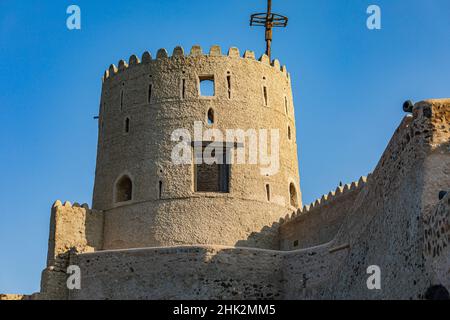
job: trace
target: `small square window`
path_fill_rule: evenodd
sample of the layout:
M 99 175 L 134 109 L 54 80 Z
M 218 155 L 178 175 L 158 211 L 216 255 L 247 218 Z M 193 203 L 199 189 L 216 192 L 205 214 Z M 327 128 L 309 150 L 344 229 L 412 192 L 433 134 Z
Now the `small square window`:
M 200 96 L 209 97 L 215 96 L 215 86 L 214 77 L 213 75 L 210 75 L 206 76 L 200 76 L 199 79 L 200 86 L 199 88 L 199 92 Z
M 295 240 L 293 244 L 294 247 L 298 247 L 299 245 L 299 241 L 297 240 Z

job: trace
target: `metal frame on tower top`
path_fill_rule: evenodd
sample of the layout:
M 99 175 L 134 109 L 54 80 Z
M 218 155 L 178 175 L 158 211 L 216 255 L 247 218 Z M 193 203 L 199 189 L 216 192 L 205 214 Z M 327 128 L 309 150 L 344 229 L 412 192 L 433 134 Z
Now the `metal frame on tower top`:
M 268 0 L 267 11 L 266 13 L 259 13 L 251 15 L 250 26 L 264 26 L 266 30 L 265 29 L 266 51 L 266 55 L 271 58 L 272 34 L 272 29 L 275 27 L 286 27 L 288 23 L 288 17 L 278 14 L 272 13 L 272 0 Z

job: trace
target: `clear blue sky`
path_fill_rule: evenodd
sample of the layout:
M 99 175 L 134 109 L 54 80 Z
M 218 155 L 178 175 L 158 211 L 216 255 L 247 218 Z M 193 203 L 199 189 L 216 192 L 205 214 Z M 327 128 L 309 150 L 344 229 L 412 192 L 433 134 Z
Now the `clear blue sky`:
M 230 46 L 254 50 L 258 56 L 264 52 L 263 29 L 248 27 L 250 13 L 265 11 L 265 0 L 195 0 L 154 1 L 146 0 L 111 1 L 89 0 L 60 1 L 0 0 L 0 135 L 2 178 L 0 189 L 0 293 L 28 293 L 39 291 L 40 271 L 45 268 L 50 208 L 55 199 L 90 203 L 94 176 L 97 134 L 97 124 L 92 117 L 97 115 L 103 71 L 111 64 L 134 53 L 139 56 L 147 49 L 155 55 L 158 48 L 165 47 L 170 53 L 175 45 L 182 45 L 187 52 L 194 43 L 206 48 L 219 43 L 225 52 Z M 373 170 L 387 143 L 403 116 L 401 105 L 405 99 L 417 100 L 450 96 L 450 0 L 274 0 L 274 11 L 290 16 L 290 24 L 286 30 L 275 30 L 273 55 L 286 65 L 292 76 L 296 114 L 301 180 L 304 202 L 308 203 L 335 188 L 339 181 L 350 182 Z M 378 4 L 382 10 L 382 31 L 369 31 L 366 27 L 366 10 L 369 4 Z M 80 5 L 82 12 L 82 31 L 69 31 L 66 27 L 66 8 L 71 4 Z

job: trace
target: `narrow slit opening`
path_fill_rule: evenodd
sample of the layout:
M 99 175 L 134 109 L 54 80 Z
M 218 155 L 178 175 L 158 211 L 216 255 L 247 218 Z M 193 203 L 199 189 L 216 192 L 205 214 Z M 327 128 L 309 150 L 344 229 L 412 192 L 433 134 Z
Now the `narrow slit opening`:
M 128 118 L 125 119 L 125 124 L 124 129 L 125 133 L 129 133 L 130 129 L 130 119 Z
M 229 74 L 227 77 L 228 93 L 228 98 L 231 99 L 231 77 Z
M 263 87 L 264 101 L 264 105 L 266 106 L 268 105 L 268 101 L 267 88 L 266 86 Z
M 270 185 L 268 184 L 266 184 L 266 191 L 267 201 L 271 202 L 270 201 Z
M 284 100 L 285 100 L 285 112 L 287 116 L 288 114 L 288 101 L 286 96 Z
M 151 102 L 152 94 L 152 84 L 149 84 L 148 91 L 148 101 L 146 102 L 150 103 Z
M 185 95 L 186 89 L 185 84 L 186 86 L 186 81 L 184 78 L 182 81 L 182 99 L 185 99 Z

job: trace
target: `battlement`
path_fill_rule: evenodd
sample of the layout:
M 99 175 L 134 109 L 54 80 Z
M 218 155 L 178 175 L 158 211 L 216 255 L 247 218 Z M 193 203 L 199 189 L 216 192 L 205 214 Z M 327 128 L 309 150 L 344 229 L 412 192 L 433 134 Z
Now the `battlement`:
M 281 225 L 291 222 L 303 215 L 315 212 L 317 210 L 322 207 L 331 203 L 337 201 L 347 194 L 352 192 L 359 191 L 367 182 L 370 177 L 368 174 L 368 177 L 362 176 L 359 180 L 343 186 L 338 186 L 335 191 L 331 191 L 327 194 L 316 200 L 309 205 L 306 205 L 291 214 L 286 215 L 284 218 L 280 218 L 279 223 Z
M 91 210 L 87 204 L 74 203 L 73 205 L 68 201 L 63 203 L 58 199 L 53 205 L 51 211 L 48 266 L 53 265 L 58 262 L 58 257 L 62 256 L 72 249 L 76 249 L 77 252 L 81 252 L 90 251 L 101 248 L 101 245 L 103 233 L 102 229 L 103 225 L 103 215 L 101 211 Z
M 53 208 L 57 208 L 61 207 L 68 208 L 82 208 L 88 210 L 90 209 L 88 204 L 84 203 L 85 204 L 80 204 L 76 202 L 72 205 L 70 201 L 65 201 L 64 203 L 60 200 L 56 200 L 58 201 L 55 201 L 52 207 Z
M 333 191 L 323 196 L 315 201 L 310 205 L 288 215 L 279 221 L 280 247 L 281 250 L 296 250 L 320 245 L 332 241 L 335 237 L 344 221 L 346 216 L 353 206 L 356 199 L 366 185 L 368 180 L 366 177 L 361 177 L 358 181 L 338 187 Z
M 108 70 L 106 70 L 102 79 L 104 81 L 124 71 L 139 65 L 146 65 L 155 62 L 170 59 L 196 59 L 200 57 L 211 57 L 215 58 L 219 57 L 228 58 L 246 59 L 270 66 L 279 71 L 288 78 L 290 78 L 290 76 L 285 65 L 281 65 L 279 59 L 270 60 L 268 56 L 264 54 L 257 60 L 256 60 L 254 51 L 246 50 L 241 58 L 239 48 L 233 47 L 229 48 L 227 55 L 223 55 L 220 46 L 215 45 L 210 48 L 209 54 L 204 54 L 201 46 L 196 45 L 191 48 L 190 53 L 186 55 L 183 48 L 180 46 L 175 47 L 170 57 L 166 49 L 162 48 L 157 51 L 156 59 L 153 59 L 151 54 L 147 51 L 143 53 L 140 60 L 135 54 L 129 56 L 128 63 L 124 60 L 120 60 L 117 67 L 113 64 L 111 64 Z

